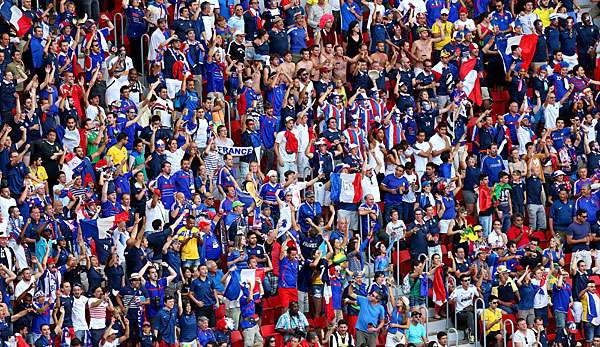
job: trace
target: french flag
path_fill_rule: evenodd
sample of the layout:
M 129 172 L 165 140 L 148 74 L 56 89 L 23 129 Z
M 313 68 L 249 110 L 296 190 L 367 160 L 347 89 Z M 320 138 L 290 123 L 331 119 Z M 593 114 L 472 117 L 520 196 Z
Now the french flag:
M 530 34 L 528 35 L 521 35 L 510 37 L 505 41 L 499 39 L 497 42 L 498 51 L 501 53 L 503 60 L 505 73 L 509 69 L 513 61 L 511 48 L 514 46 L 520 47 L 522 51 L 521 56 L 522 64 L 522 68 L 528 69 L 535 53 L 538 37 L 536 34 Z
M 343 174 L 345 173 L 337 174 L 331 174 L 331 200 L 346 203 L 359 203 L 362 199 L 362 179 L 360 174 Z
M 10 17 L 9 21 L 12 26 L 17 30 L 17 37 L 24 37 L 26 33 L 30 30 L 33 24 L 32 19 L 26 16 L 20 8 L 16 6 L 12 6 L 10 9 Z
M 442 272 L 443 271 L 442 267 L 438 267 L 435 272 L 432 283 L 433 300 L 435 304 L 439 306 L 443 305 L 446 301 L 447 294 L 443 279 Z
M 109 237 L 107 231 L 113 228 L 120 222 L 124 222 L 128 221 L 129 217 L 128 212 L 122 212 L 117 215 L 105 218 L 91 219 L 82 219 L 80 222 L 83 237 L 85 241 L 91 237 L 95 240 L 104 239 Z
M 440 79 L 443 73 L 444 67 L 441 61 L 432 67 L 432 72 L 436 81 Z
M 459 77 L 463 82 L 464 87 L 464 91 L 467 95 L 469 99 L 479 106 L 481 106 L 482 102 L 482 98 L 479 78 L 478 77 L 478 71 L 474 69 L 477 62 L 477 57 L 471 57 L 470 59 L 462 63 L 459 72 Z

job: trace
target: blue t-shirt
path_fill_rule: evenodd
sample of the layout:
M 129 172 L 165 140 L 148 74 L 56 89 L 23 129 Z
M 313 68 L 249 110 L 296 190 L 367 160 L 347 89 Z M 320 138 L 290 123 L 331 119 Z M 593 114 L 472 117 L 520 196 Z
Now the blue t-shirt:
M 378 304 L 372 305 L 367 298 L 368 297 L 357 295 L 357 301 L 360 309 L 356 325 L 356 330 L 364 332 L 368 332 L 369 325 L 370 323 L 373 327 L 377 327 L 379 322 L 385 318 L 385 311 L 382 305 Z
M 565 233 L 567 236 L 571 236 L 575 240 L 581 240 L 589 236 L 591 230 L 590 223 L 585 222 L 582 224 L 574 223 L 570 224 Z M 581 243 L 577 244 L 571 245 L 571 250 L 574 252 L 582 250 L 589 250 L 589 245 Z
M 409 185 L 407 180 L 404 176 L 398 177 L 394 174 L 390 174 L 384 177 L 383 183 L 388 189 L 397 189 L 402 186 L 404 186 L 406 190 Z M 386 193 L 384 197 L 384 202 L 387 203 L 397 204 L 402 202 L 402 194 L 400 193 L 394 194 L 390 193 Z

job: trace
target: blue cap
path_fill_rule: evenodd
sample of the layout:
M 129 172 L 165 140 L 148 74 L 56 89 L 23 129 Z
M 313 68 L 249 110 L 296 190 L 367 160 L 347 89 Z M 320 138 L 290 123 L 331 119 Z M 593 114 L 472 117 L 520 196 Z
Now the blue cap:
M 568 68 L 569 66 L 569 64 L 567 62 L 563 61 L 561 62 L 560 62 L 559 66 L 562 68 Z

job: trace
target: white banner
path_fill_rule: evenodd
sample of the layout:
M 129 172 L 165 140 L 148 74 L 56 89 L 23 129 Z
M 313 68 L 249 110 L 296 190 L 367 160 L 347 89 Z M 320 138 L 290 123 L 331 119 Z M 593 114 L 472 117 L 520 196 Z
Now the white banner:
M 218 151 L 220 155 L 230 154 L 234 156 L 245 156 L 251 154 L 256 150 L 252 147 L 237 147 L 221 146 L 217 146 Z

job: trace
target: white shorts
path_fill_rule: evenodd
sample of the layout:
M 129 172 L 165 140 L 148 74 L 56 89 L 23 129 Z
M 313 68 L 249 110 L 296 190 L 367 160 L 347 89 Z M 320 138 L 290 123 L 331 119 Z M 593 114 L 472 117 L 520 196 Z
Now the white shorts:
M 315 201 L 319 202 L 322 206 L 329 206 L 331 205 L 330 192 L 325 188 L 325 184 L 321 182 L 318 182 L 314 184 Z
M 338 210 L 337 209 L 338 218 L 345 218 L 348 222 L 348 226 L 350 230 L 358 230 L 358 211 Z

